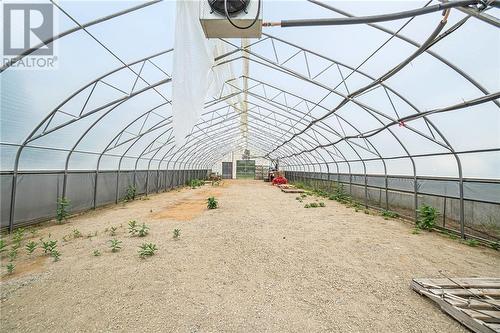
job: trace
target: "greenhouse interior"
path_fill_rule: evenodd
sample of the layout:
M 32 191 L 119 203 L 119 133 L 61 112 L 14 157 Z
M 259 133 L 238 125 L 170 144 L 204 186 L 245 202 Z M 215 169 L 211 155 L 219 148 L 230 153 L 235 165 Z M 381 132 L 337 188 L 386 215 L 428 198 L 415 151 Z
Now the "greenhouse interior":
M 1 205 L 0 332 L 500 332 L 500 4 L 497 0 L 353 1 L 315 0 L 151 0 L 147 1 L 7 0 L 2 1 L 2 61 L 0 65 L 0 199 Z

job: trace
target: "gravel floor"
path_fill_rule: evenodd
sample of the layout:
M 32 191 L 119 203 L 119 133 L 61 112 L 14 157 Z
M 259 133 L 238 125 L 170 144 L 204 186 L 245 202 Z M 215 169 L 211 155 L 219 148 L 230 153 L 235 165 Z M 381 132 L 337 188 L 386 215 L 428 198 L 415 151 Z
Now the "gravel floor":
M 151 196 L 149 200 L 142 200 L 98 210 L 74 218 L 64 225 L 51 225 L 40 228 L 33 239 L 50 235 L 60 243 L 61 260 L 56 262 L 44 257 L 40 248 L 31 258 L 21 249 L 14 276 L 6 276 L 3 267 L 0 332 L 322 332 L 466 332 L 466 330 L 424 298 L 409 289 L 412 277 L 440 277 L 439 269 L 451 276 L 500 276 L 500 257 L 496 251 L 480 247 L 473 248 L 435 233 L 411 234 L 412 227 L 407 223 L 358 212 L 332 201 L 326 201 L 326 208 L 304 209 L 303 204 L 295 200 L 296 195 L 281 193 L 278 189 L 259 181 L 231 181 L 220 187 L 207 186 L 195 190 L 187 189 Z M 128 236 L 127 223 L 131 218 L 151 226 L 151 233 L 143 238 Z M 155 256 L 145 259 L 138 258 L 137 249 L 142 242 L 154 242 L 160 248 Z M 110 251 L 107 242 L 111 237 L 104 229 L 117 226 L 117 238 L 123 241 L 123 249 L 115 254 Z M 216 195 L 220 203 L 220 209 L 208 211 L 204 207 L 206 197 Z M 84 237 L 62 241 L 64 235 L 71 234 L 77 228 Z M 180 240 L 172 240 L 173 228 L 181 229 Z M 102 255 L 96 258 L 92 255 L 93 249 L 100 249 Z M 85 237 L 98 231 L 98 237 Z

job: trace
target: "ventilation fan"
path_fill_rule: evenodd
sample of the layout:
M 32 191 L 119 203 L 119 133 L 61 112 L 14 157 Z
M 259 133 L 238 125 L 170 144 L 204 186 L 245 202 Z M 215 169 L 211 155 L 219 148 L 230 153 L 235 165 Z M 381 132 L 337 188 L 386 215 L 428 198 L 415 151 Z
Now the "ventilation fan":
M 227 5 L 227 11 L 231 18 L 237 14 L 243 11 L 247 14 L 248 13 L 246 10 L 251 0 L 208 0 L 209 5 L 213 12 L 219 13 L 221 15 L 226 16 L 225 7 Z
M 207 38 L 260 38 L 262 34 L 262 0 L 200 0 L 200 22 Z

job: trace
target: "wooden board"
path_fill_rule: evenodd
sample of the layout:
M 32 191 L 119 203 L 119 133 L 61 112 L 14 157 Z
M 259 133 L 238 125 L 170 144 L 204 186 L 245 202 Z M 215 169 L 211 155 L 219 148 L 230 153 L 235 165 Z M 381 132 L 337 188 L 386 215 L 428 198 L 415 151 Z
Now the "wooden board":
M 295 188 L 294 186 L 290 185 L 278 185 L 278 186 L 281 190 L 282 191 L 286 193 L 304 193 L 305 191 L 301 189 Z
M 470 329 L 474 332 L 485 333 L 500 333 L 500 278 L 417 278 L 412 280 L 412 289 L 437 303 L 441 308 L 445 312 Z
M 285 189 L 287 188 L 281 188 L 281 192 L 282 191 L 286 193 L 304 193 L 304 190 L 295 188 L 291 188 Z

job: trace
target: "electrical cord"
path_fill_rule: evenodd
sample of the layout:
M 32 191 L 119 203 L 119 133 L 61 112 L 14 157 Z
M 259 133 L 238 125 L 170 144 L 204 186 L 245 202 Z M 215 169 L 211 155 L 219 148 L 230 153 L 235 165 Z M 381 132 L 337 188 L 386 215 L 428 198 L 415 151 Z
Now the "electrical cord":
M 236 28 L 241 30 L 245 30 L 250 28 L 256 23 L 259 18 L 261 7 L 261 1 L 263 0 L 257 0 L 258 2 L 258 6 L 256 16 L 252 22 L 252 23 L 245 27 L 239 26 L 232 21 L 229 15 L 227 7 L 227 1 L 229 0 L 224 0 L 224 10 L 226 18 L 232 26 Z

